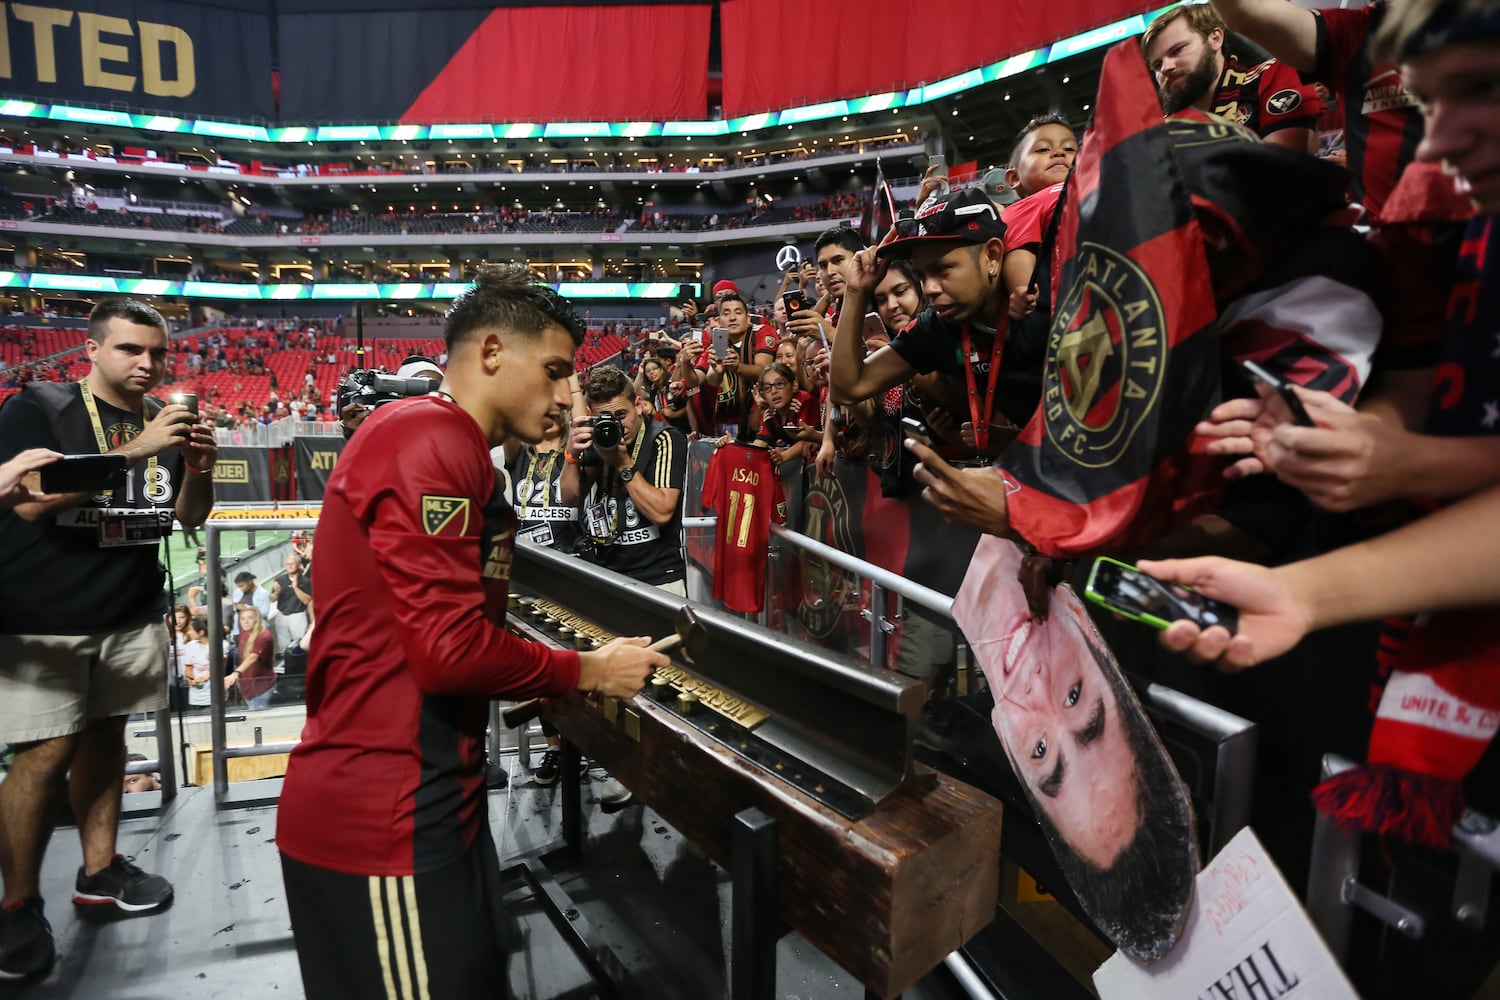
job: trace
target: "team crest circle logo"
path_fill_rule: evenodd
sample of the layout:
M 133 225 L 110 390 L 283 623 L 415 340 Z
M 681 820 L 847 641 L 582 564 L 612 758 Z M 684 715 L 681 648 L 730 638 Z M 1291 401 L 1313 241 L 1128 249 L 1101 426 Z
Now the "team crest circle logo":
M 1287 115 L 1302 105 L 1302 96 L 1297 90 L 1288 88 L 1273 94 L 1267 101 L 1267 109 L 1272 113 L 1278 115 Z
M 1071 461 L 1088 468 L 1108 468 L 1126 452 L 1138 430 L 1157 405 L 1165 374 L 1167 345 L 1160 299 L 1144 272 L 1129 257 L 1096 243 L 1083 242 L 1070 268 L 1072 281 L 1051 325 L 1043 382 L 1043 418 L 1048 437 Z
M 811 636 L 821 639 L 831 634 L 858 593 L 858 577 L 822 560 L 809 556 L 804 560 L 805 574 L 802 602 L 797 611 L 798 620 Z M 815 476 L 806 494 L 804 514 L 804 534 L 846 552 L 854 552 L 848 500 L 836 477 Z
M 138 433 L 138 428 L 128 423 L 118 423 L 109 427 L 105 433 L 105 438 L 111 449 L 118 448 L 134 439 Z

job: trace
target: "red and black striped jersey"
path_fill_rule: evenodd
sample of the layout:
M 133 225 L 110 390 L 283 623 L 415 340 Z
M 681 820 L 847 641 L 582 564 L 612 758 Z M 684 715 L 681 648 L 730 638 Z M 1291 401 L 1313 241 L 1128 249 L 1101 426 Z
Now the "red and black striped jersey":
M 1378 28 L 1387 4 L 1380 2 L 1358 9 L 1327 9 L 1317 11 L 1317 52 L 1314 76 L 1323 82 L 1343 107 L 1352 200 L 1361 203 L 1376 220 L 1406 165 L 1412 161 L 1424 129 L 1416 98 L 1404 84 L 1397 66 L 1387 63 L 1375 63 L 1370 59 L 1368 42 Z
M 517 517 L 504 498 L 485 438 L 472 418 L 452 402 L 429 396 L 381 406 L 350 441 L 330 479 L 317 531 L 319 559 L 314 594 L 318 622 L 309 656 L 306 721 L 300 744 L 293 750 L 280 802 L 277 837 L 280 850 L 303 863 L 354 874 L 395 876 L 430 870 L 456 859 L 473 841 L 485 816 L 481 765 L 489 699 L 562 694 L 578 686 L 579 654 L 522 640 L 503 627 Z
M 1213 113 L 1249 129 L 1264 138 L 1282 129 L 1295 128 L 1314 130 L 1324 107 L 1313 88 L 1303 84 L 1295 71 L 1274 59 L 1249 68 L 1227 58 L 1211 107 Z

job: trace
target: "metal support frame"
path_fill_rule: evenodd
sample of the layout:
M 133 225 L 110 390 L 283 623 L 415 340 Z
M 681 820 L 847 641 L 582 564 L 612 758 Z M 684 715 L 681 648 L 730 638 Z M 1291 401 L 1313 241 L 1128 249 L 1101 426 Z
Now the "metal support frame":
M 227 761 L 232 758 L 288 753 L 297 741 L 261 742 L 258 738 L 252 747 L 227 747 L 225 676 L 222 642 L 213 642 L 209 644 L 210 678 L 210 722 L 214 797 L 216 810 L 264 804 L 264 796 L 230 796 Z M 316 518 L 273 517 L 251 518 L 217 521 L 212 517 L 203 525 L 206 566 L 220 568 L 221 533 L 227 530 L 237 531 L 315 529 L 317 524 Z M 215 599 L 207 602 L 206 608 L 210 635 L 221 635 L 224 626 L 221 601 Z M 316 509 L 319 504 L 308 502 L 297 504 L 299 509 Z M 267 779 L 275 782 L 279 790 L 280 779 Z M 265 505 L 249 505 L 258 510 Z
M 1388 927 L 1414 940 L 1424 937 L 1431 916 L 1359 882 L 1362 834 L 1342 832 L 1331 818 L 1319 812 L 1316 821 L 1306 902 L 1309 915 L 1340 964 L 1347 963 L 1355 911 L 1361 910 Z M 1490 885 L 1496 870 L 1500 870 L 1500 836 L 1495 835 L 1500 826 L 1492 818 L 1470 811 L 1454 825 L 1453 848 L 1458 855 L 1458 868 L 1449 911 L 1456 922 L 1475 931 L 1483 928 L 1489 903 Z M 1330 753 L 1322 761 L 1323 781 L 1355 766 L 1353 762 Z
M 776 942 L 785 932 L 776 919 L 776 890 L 775 871 L 777 821 L 758 808 L 749 808 L 735 814 L 732 831 L 732 869 L 731 1000 L 771 1000 L 775 995 Z
M 590 923 L 562 888 L 539 855 L 530 853 L 502 869 L 501 876 L 505 882 L 521 882 L 528 888 L 559 934 L 578 958 L 596 984 L 596 995 L 607 1000 L 613 1000 L 620 996 L 617 986 L 626 977 L 623 965 L 597 934 Z
M 583 837 L 582 810 L 582 779 L 580 773 L 583 758 L 579 748 L 564 736 L 560 739 L 561 759 L 561 778 L 563 850 L 570 861 L 576 861 L 581 853 Z

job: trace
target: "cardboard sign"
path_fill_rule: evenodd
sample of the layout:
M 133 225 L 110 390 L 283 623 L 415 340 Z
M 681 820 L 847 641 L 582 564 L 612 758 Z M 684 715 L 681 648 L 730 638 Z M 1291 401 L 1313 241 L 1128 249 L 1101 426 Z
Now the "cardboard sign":
M 1117 952 L 1097 970 L 1092 978 L 1102 1000 L 1331 1000 L 1358 1000 L 1358 996 L 1252 830 L 1244 828 L 1195 879 L 1195 898 L 1182 936 L 1173 950 L 1160 961 L 1143 967 Z

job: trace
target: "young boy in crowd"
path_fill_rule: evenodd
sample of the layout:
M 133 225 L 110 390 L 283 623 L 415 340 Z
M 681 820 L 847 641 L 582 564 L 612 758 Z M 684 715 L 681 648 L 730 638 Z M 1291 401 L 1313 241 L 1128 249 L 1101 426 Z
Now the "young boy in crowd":
M 1010 294 L 1009 314 L 1012 319 L 1023 319 L 1036 309 L 1040 290 L 1035 281 L 1037 254 L 1057 205 L 1063 186 L 1079 149 L 1078 137 L 1064 118 L 1054 113 L 1034 118 L 1021 130 L 1011 151 L 1004 181 L 1021 199 L 1005 209 L 1006 252 L 1002 265 L 1002 275 Z

